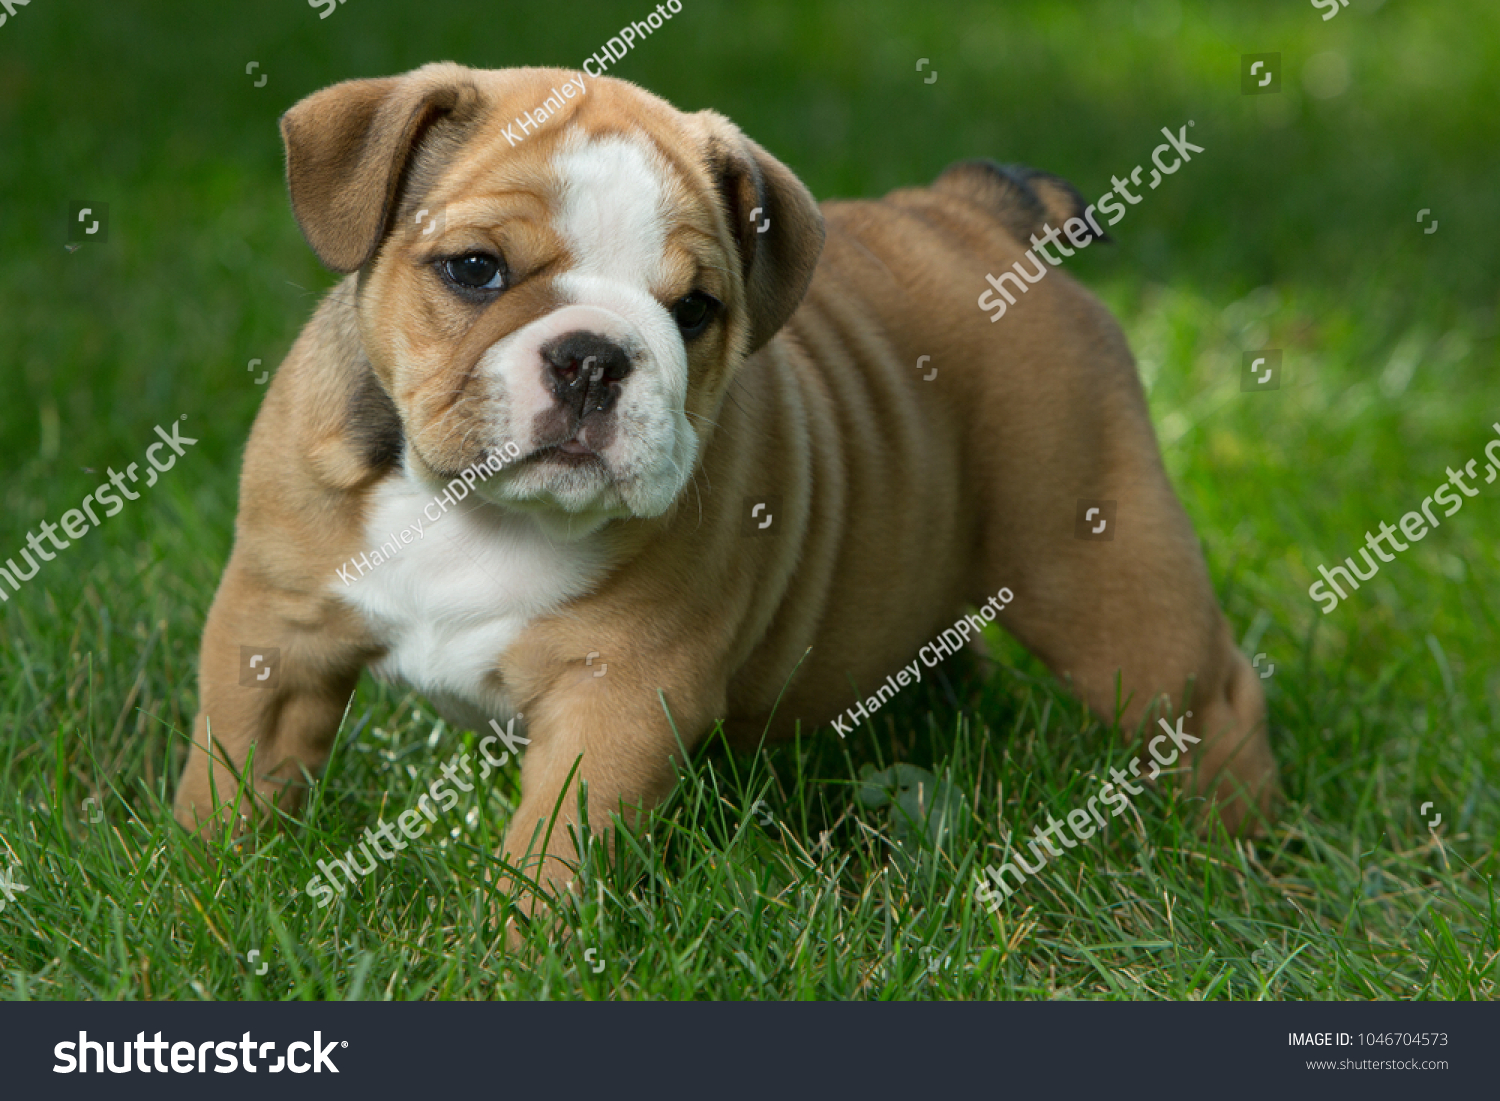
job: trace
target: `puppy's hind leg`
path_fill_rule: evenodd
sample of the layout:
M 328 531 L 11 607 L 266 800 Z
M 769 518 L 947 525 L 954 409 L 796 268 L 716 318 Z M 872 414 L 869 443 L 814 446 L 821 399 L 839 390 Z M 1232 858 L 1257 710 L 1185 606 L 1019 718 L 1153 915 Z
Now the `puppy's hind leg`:
M 1016 596 L 999 621 L 1104 718 L 1114 717 L 1117 673 L 1127 701 L 1121 721 L 1132 734 L 1144 721 L 1152 724 L 1138 747 L 1143 773 L 1153 763 L 1147 747 L 1162 732 L 1157 716 L 1184 717 L 1183 734 L 1198 739 L 1172 767 L 1192 766 L 1191 790 L 1206 797 L 1230 832 L 1255 831 L 1266 821 L 1276 789 L 1275 768 L 1267 737 L 1265 701 L 1259 680 L 1238 648 L 1217 602 L 1195 533 L 1166 477 L 1138 389 L 1096 404 L 1088 422 L 1067 434 L 1072 447 L 1017 447 L 1007 453 L 1007 469 L 984 488 L 985 530 L 980 572 L 987 587 L 974 595 L 980 601 L 1006 584 Z M 1098 512 L 1083 524 L 1085 504 L 1113 501 L 1114 517 Z M 1170 759 L 1176 751 L 1171 738 L 1156 743 L 1160 756 Z

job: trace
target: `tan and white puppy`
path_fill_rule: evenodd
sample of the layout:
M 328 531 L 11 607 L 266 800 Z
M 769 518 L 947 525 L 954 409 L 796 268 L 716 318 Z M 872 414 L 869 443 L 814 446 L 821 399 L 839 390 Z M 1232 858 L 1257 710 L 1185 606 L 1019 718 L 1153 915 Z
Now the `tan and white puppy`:
M 930 187 L 820 207 L 788 169 L 713 111 L 685 114 L 627 82 L 550 69 L 480 71 L 440 62 L 396 78 L 344 82 L 303 99 L 282 118 L 293 210 L 309 244 L 329 267 L 349 274 L 318 307 L 268 389 L 245 452 L 236 541 L 203 636 L 194 740 L 175 801 L 178 820 L 193 829 L 300 805 L 305 776 L 321 768 L 361 669 L 417 687 L 454 723 L 481 730 L 524 713 L 522 797 L 503 855 L 548 887 L 568 879 L 580 776 L 596 830 L 622 809 L 627 823 L 668 793 L 677 757 L 721 721 L 741 747 L 830 721 L 907 663 L 963 609 L 1007 587 L 1016 595 L 999 619 L 1100 714 L 1113 717 L 1121 678 L 1126 728 L 1191 708 L 1193 785 L 1235 830 L 1262 818 L 1276 789 L 1260 683 L 1232 642 L 1192 529 L 1163 472 L 1134 363 L 1119 328 L 1098 301 L 1059 270 L 1035 285 L 998 326 L 975 304 L 987 273 L 1019 261 L 1029 234 L 1081 212 L 1076 193 L 1054 177 L 970 161 L 953 166 Z M 1074 538 L 1079 498 L 1118 501 L 1113 542 Z M 457 502 L 446 486 L 475 464 L 519 455 Z M 280 650 L 276 675 L 242 676 L 242 647 Z M 348 568 L 401 532 L 409 540 L 369 570 Z M 255 800 L 232 799 L 252 745 Z M 514 120 L 545 105 L 546 121 L 517 138 Z

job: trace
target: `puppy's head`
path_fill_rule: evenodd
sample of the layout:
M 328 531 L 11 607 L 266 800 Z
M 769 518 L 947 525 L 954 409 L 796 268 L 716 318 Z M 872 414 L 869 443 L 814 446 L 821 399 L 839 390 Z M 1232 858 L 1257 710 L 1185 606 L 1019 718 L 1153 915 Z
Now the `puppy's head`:
M 659 516 L 674 503 L 689 479 L 738 364 L 782 327 L 805 292 L 823 244 L 823 220 L 810 194 L 790 171 L 715 112 L 687 115 L 625 81 L 555 69 L 477 70 L 439 62 L 400 77 L 339 83 L 301 101 L 282 118 L 293 211 L 311 247 L 331 269 L 359 273 L 356 308 L 365 352 L 403 422 L 407 465 L 426 478 L 449 479 L 476 462 L 520 456 L 475 489 L 494 504 L 570 514 L 585 530 L 610 517 Z

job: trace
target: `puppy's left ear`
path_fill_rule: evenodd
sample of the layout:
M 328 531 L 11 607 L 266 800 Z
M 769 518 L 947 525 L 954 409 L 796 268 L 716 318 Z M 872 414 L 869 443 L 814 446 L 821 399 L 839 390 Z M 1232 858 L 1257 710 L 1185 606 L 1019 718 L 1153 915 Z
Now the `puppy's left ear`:
M 750 324 L 747 354 L 760 348 L 780 330 L 801 301 L 811 281 L 825 238 L 824 218 L 810 192 L 787 167 L 716 112 L 703 111 L 709 130 L 708 160 L 740 258 Z

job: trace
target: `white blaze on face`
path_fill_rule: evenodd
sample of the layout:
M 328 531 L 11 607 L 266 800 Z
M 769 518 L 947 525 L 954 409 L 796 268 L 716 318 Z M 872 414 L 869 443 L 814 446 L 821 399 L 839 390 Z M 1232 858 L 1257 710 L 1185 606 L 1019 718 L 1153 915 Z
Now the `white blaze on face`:
M 612 341 L 630 353 L 632 365 L 609 416 L 614 420 L 613 440 L 601 453 L 610 475 L 557 470 L 546 466 L 518 471 L 505 488 L 519 494 L 544 491 L 570 512 L 602 511 L 652 517 L 664 512 L 685 485 L 696 457 L 697 439 L 684 412 L 688 381 L 686 351 L 673 315 L 651 293 L 661 281 L 671 207 L 685 200 L 682 187 L 647 143 L 616 136 L 592 141 L 577 131 L 561 147 L 551 167 L 559 185 L 553 223 L 572 257 L 569 269 L 556 277 L 554 285 L 565 304 L 500 341 L 484 355 L 479 369 L 495 379 L 494 395 L 504 409 L 503 417 L 524 453 L 548 442 L 529 439 L 531 431 L 555 400 L 545 383 L 540 349 L 551 340 L 573 332 L 588 332 Z
M 591 141 L 577 130 L 562 147 L 553 167 L 562 189 L 557 228 L 574 254 L 573 274 L 636 288 L 649 297 L 649 287 L 659 276 L 666 241 L 668 181 L 665 168 L 647 146 L 617 136 Z

